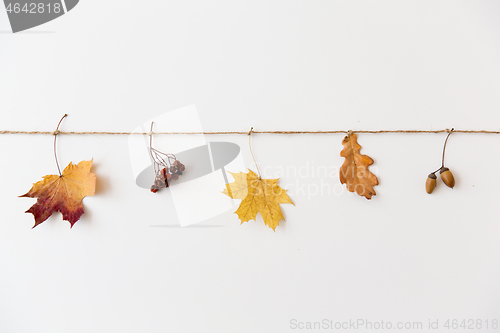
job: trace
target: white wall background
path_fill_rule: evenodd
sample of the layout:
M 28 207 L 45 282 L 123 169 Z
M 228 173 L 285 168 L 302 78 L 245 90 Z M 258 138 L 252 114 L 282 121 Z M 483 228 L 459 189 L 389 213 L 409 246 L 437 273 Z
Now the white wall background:
M 380 184 L 372 201 L 342 192 L 336 171 L 343 161 L 340 155 L 342 135 L 277 136 L 254 135 L 254 150 L 265 177 L 274 178 L 284 166 L 304 171 L 300 175 L 284 174 L 280 182 L 297 206 L 281 205 L 287 220 L 273 232 L 260 220 L 243 224 L 230 212 L 203 224 L 204 228 L 150 227 L 177 223 L 168 192 L 155 195 L 136 186 L 131 173 L 126 136 L 60 136 L 58 153 L 62 165 L 94 157 L 94 171 L 98 176 L 97 195 L 84 199 L 85 214 L 72 230 L 58 213 L 32 231 L 33 215 L 24 213 L 36 200 L 18 197 L 45 174 L 55 174 L 51 136 L 0 135 L 0 331 L 10 333 L 129 332 L 294 332 L 289 321 L 344 321 L 364 319 L 374 322 L 423 322 L 424 332 L 429 320 L 438 320 L 442 331 L 446 319 L 500 320 L 500 222 L 498 215 L 500 136 L 453 134 L 448 143 L 447 163 L 458 181 L 454 190 L 439 186 L 431 196 L 423 191 L 427 174 L 439 166 L 444 135 L 374 135 L 358 135 L 363 152 L 373 157 Z M 496 1 L 153 1 L 83 0 L 69 14 L 24 33 L 10 34 L 5 12 L 1 12 L 0 56 L 0 130 L 53 130 L 62 114 L 68 113 L 61 130 L 129 131 L 149 118 L 186 105 L 196 104 L 205 130 L 292 129 L 316 130 L 339 129 L 500 129 L 500 3 Z M 248 165 L 252 165 L 245 136 L 209 137 L 240 144 Z M 325 165 L 333 174 L 327 178 L 313 173 Z M 317 189 L 336 189 L 338 194 L 316 193 Z

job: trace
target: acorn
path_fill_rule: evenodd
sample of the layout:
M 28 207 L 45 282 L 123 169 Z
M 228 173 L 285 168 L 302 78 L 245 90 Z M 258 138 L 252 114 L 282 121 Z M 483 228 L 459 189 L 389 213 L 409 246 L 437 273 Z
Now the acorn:
M 430 173 L 432 174 L 429 174 L 427 179 L 426 182 L 425 188 L 427 193 L 430 194 L 432 193 L 436 186 L 436 180 L 437 178 L 435 174 L 434 173 Z
M 442 167 L 440 171 L 441 178 L 445 184 L 446 185 L 451 188 L 453 188 L 455 185 L 455 180 L 453 175 L 449 169 L 445 167 Z

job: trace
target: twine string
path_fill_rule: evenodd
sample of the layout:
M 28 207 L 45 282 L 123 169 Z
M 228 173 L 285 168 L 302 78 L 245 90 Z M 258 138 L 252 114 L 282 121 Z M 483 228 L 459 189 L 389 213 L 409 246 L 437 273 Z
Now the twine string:
M 100 131 L 26 131 L 2 130 L 0 134 L 15 134 L 38 135 L 121 135 L 150 135 L 151 132 L 122 132 Z M 288 134 L 292 135 L 303 134 L 346 134 L 348 131 L 340 130 L 310 131 L 294 130 L 260 130 L 258 131 L 252 130 L 252 134 Z M 411 134 L 432 133 L 450 133 L 450 129 L 443 129 L 439 130 L 352 130 L 352 133 L 374 134 L 393 133 L 407 133 Z M 216 131 L 198 132 L 195 131 L 191 132 L 154 132 L 155 135 L 247 135 L 250 133 L 246 131 Z M 488 130 L 466 130 L 454 129 L 452 133 L 483 134 L 500 134 L 500 131 Z

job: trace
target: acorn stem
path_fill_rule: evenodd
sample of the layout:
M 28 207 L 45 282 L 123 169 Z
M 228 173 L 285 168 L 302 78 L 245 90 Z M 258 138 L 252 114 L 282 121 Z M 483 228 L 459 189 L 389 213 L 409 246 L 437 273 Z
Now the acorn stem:
M 449 136 L 453 133 L 454 129 L 455 128 L 452 128 L 446 138 L 445 141 L 443 149 L 442 158 L 442 164 L 441 168 L 436 171 L 436 172 L 443 168 L 444 168 L 444 164 L 445 154 L 446 147 Z

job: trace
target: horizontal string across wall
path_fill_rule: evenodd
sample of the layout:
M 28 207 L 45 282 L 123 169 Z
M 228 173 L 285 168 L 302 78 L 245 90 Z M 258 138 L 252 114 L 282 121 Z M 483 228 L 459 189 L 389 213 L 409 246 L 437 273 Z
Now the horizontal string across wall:
M 101 131 L 97 132 L 93 131 L 17 131 L 5 130 L 0 132 L 0 134 L 17 134 L 40 135 L 54 135 L 58 134 L 65 135 L 149 135 L 153 134 L 158 135 L 235 135 L 249 134 L 249 132 L 243 131 L 218 131 L 196 132 L 119 132 Z M 351 130 L 347 131 L 339 130 L 314 131 L 286 130 L 252 130 L 252 133 L 257 134 L 290 134 L 294 135 L 299 134 L 336 134 L 361 133 L 372 134 L 395 133 L 421 134 L 430 133 L 450 133 L 451 129 L 443 129 L 439 130 Z M 453 129 L 453 133 L 482 134 L 500 134 L 500 131 L 486 130 L 467 130 Z
M 137 132 L 85 131 L 76 132 L 59 130 L 62 121 L 68 115 L 64 114 L 54 131 L 0 131 L 1 134 L 54 135 L 54 154 L 58 175 L 43 176 L 23 197 L 37 198 L 37 202 L 25 212 L 34 214 L 35 223 L 34 227 L 42 223 L 56 211 L 61 212 L 64 220 L 69 221 L 72 227 L 84 213 L 82 201 L 84 197 L 94 195 L 97 175 L 91 172 L 93 160 L 80 162 L 76 164 L 71 163 L 61 172 L 57 158 L 56 141 L 58 135 L 149 135 L 149 151 L 153 166 L 154 181 L 150 191 L 156 193 L 163 188 L 169 188 L 172 181 L 176 181 L 190 166 L 180 162 L 174 154 L 166 153 L 152 147 L 153 135 L 248 135 L 249 149 L 255 164 L 257 173 L 247 168 L 248 172 L 228 172 L 234 178 L 234 182 L 229 183 L 224 173 L 225 186 L 222 193 L 233 199 L 241 200 L 238 209 L 235 211 L 242 223 L 256 219 L 258 213 L 260 213 L 266 225 L 274 230 L 284 218 L 280 205 L 285 204 L 294 204 L 287 191 L 278 185 L 279 178 L 266 179 L 262 177 L 251 147 L 251 134 L 283 134 L 287 135 L 306 134 L 344 134 L 340 156 L 346 158 L 338 173 L 341 184 L 345 184 L 348 191 L 353 192 L 369 200 L 376 195 L 375 186 L 379 185 L 378 177 L 368 169 L 375 162 L 371 157 L 360 152 L 361 148 L 356 135 L 362 133 L 371 134 L 394 133 L 412 134 L 447 133 L 444 144 L 440 167 L 428 175 L 425 185 L 426 192 L 431 194 L 436 186 L 439 172 L 443 183 L 450 188 L 455 187 L 455 179 L 449 168 L 445 167 L 445 149 L 451 133 L 484 134 L 500 134 L 500 131 L 447 129 L 433 130 L 347 130 L 304 131 L 294 130 L 254 130 L 252 126 L 249 131 L 197 131 L 153 132 L 153 121 L 149 132 Z M 210 194 L 221 193 L 220 189 L 214 189 Z

